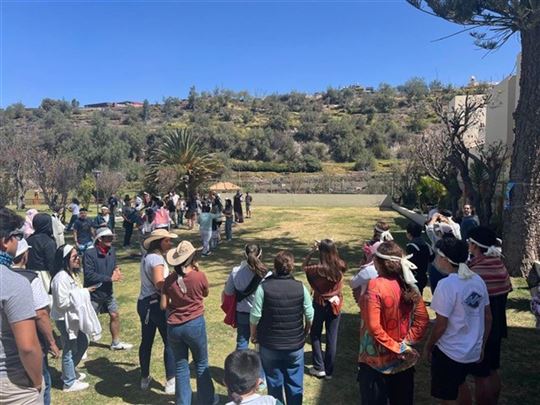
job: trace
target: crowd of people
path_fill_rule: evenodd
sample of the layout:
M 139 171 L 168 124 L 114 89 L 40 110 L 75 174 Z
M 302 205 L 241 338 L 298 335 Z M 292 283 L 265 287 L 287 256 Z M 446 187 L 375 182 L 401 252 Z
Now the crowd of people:
M 387 222 L 377 221 L 371 239 L 362 244 L 363 260 L 348 282 L 360 311 L 360 329 L 357 378 L 362 404 L 414 404 L 414 367 L 421 358 L 419 346 L 424 343 L 423 358 L 431 364 L 431 395 L 443 403 L 472 403 L 472 395 L 465 378 L 474 375 L 476 404 L 497 404 L 501 389 L 500 368 L 501 341 L 506 335 L 506 299 L 513 287 L 501 257 L 500 241 L 491 229 L 479 225 L 470 211 L 459 224 L 448 211 L 438 209 L 431 211 L 425 224 L 410 223 L 406 229 L 408 242 L 404 250 L 395 242 Z M 77 369 L 91 341 L 101 339 L 102 327 L 96 314 L 108 313 L 112 350 L 129 350 L 134 346 L 121 340 L 120 313 L 113 286 L 124 278 L 113 246 L 115 210 L 121 205 L 110 200 L 95 220 L 89 220 L 83 207 L 72 207 L 72 214 L 79 216 L 65 228 L 73 230 L 74 245 L 64 243 L 53 230 L 53 216 L 29 211 L 25 220 L 6 208 L 0 208 L 1 337 L 0 342 L 0 403 L 50 403 L 51 382 L 47 357 L 61 358 L 63 391 L 68 392 L 87 390 L 86 375 Z M 294 278 L 296 259 L 290 251 L 282 250 L 274 256 L 272 269 L 264 264 L 263 245 L 248 243 L 220 293 L 226 323 L 236 328 L 236 350 L 227 357 L 224 369 L 230 404 L 302 404 L 304 381 L 304 346 L 309 336 L 313 360 L 309 376 L 329 380 L 334 377 L 347 266 L 334 240 L 324 239 L 315 241 L 300 265 L 309 286 Z M 189 363 L 190 352 L 195 368 L 198 401 L 202 404 L 218 404 L 209 366 L 204 300 L 210 293 L 210 285 L 198 258 L 209 255 L 219 241 L 220 225 L 225 222 L 226 240 L 230 240 L 232 223 L 244 221 L 240 191 L 231 202 L 213 193 L 202 199 L 197 196 L 181 204 L 182 198 L 172 193 L 163 199 L 144 194 L 133 201 L 126 195 L 121 211 L 125 230 L 150 224 L 141 238 L 140 291 L 137 303 L 141 334 L 139 346 L 140 390 L 148 390 L 153 379 L 150 373 L 151 353 L 157 330 L 162 338 L 165 375 L 164 392 L 175 396 L 175 404 L 192 404 Z M 181 224 L 181 217 L 188 220 L 187 228 L 200 224 L 201 248 L 179 238 L 172 228 Z M 431 326 L 422 291 L 429 285 L 432 291 L 431 308 L 436 314 Z M 248 194 L 245 199 L 247 219 L 251 216 L 252 197 Z M 56 345 L 51 319 L 60 333 L 61 349 Z

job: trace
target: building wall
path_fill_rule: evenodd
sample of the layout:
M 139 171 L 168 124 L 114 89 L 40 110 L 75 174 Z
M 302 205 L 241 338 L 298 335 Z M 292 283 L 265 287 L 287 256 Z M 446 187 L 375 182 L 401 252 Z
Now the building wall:
M 464 137 L 465 144 L 468 148 L 472 148 L 482 144 L 485 142 L 486 120 L 486 107 L 481 109 L 477 110 L 475 119 L 477 120 L 476 124 L 472 126 L 465 132 Z M 466 102 L 466 98 L 472 99 L 479 102 L 483 101 L 485 95 L 457 95 L 449 103 L 449 109 L 459 110 L 463 108 Z
M 513 115 L 516 105 L 516 76 L 510 76 L 495 86 L 490 93 L 491 97 L 487 110 L 486 143 L 491 144 L 498 142 L 502 142 L 510 146 L 513 144 L 513 130 L 514 124 Z

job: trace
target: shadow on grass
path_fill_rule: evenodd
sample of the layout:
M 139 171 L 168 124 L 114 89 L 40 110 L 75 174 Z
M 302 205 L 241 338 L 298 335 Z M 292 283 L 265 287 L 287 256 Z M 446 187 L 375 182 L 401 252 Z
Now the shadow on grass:
M 515 310 L 519 312 L 528 312 L 531 310 L 530 303 L 531 299 L 529 298 L 525 298 L 520 297 L 516 298 L 508 298 L 507 303 L 507 310 L 511 310 L 511 309 Z

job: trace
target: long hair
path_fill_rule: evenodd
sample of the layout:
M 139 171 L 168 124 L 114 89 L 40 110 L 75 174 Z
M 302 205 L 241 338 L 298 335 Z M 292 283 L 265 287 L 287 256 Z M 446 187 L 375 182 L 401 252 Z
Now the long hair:
M 373 240 L 377 240 L 377 242 L 380 238 L 381 232 L 376 229 L 377 228 L 383 231 L 387 231 L 390 229 L 390 225 L 385 221 L 384 220 L 380 220 L 375 224 L 374 229 Z
M 342 279 L 344 273 L 347 269 L 347 265 L 340 257 L 335 243 L 329 239 L 322 239 L 319 244 L 319 258 L 322 266 L 319 269 L 317 274 L 331 281 L 338 282 Z
M 189 266 L 191 265 L 196 271 L 200 271 L 199 270 L 197 263 L 197 256 L 198 251 L 196 251 L 188 258 L 182 263 L 173 267 L 175 271 L 179 276 L 183 277 L 185 276 L 184 269 Z
M 245 246 L 245 253 L 247 260 L 248 265 L 253 272 L 262 279 L 267 275 L 268 269 L 262 262 L 260 259 L 260 255 L 262 254 L 262 250 L 258 244 L 249 244 Z
M 408 305 L 414 304 L 420 297 L 418 291 L 412 286 L 405 282 L 400 262 L 380 258 L 376 255 L 374 255 L 374 260 L 377 270 L 381 276 L 390 279 L 396 280 L 399 284 L 401 292 L 401 303 Z M 380 244 L 377 251 L 384 255 L 391 256 L 403 257 L 404 254 L 402 249 L 393 241 L 388 241 Z
M 56 250 L 55 257 L 55 274 L 63 270 L 69 274 L 73 274 L 77 275 L 81 272 L 81 268 L 74 269 L 70 269 L 70 260 L 71 252 L 64 257 L 63 252 L 66 245 L 62 245 Z

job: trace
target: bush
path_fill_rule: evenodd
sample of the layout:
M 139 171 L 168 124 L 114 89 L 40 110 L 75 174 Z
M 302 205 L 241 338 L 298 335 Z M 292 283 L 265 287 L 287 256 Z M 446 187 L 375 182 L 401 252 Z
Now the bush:
M 372 153 L 365 149 L 357 156 L 353 170 L 358 171 L 373 171 L 376 166 L 376 160 Z
M 245 161 L 233 160 L 231 163 L 231 169 L 235 171 L 268 172 L 275 172 L 279 173 L 294 172 L 318 172 L 322 170 L 322 164 L 317 158 L 311 155 L 305 155 L 302 159 L 279 163 L 275 162 L 249 161 Z

